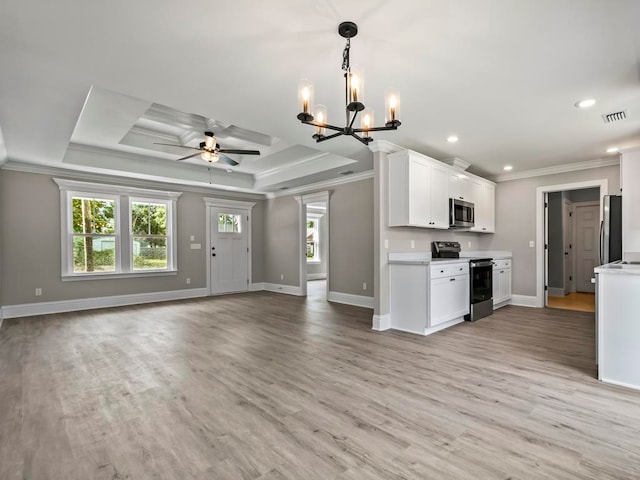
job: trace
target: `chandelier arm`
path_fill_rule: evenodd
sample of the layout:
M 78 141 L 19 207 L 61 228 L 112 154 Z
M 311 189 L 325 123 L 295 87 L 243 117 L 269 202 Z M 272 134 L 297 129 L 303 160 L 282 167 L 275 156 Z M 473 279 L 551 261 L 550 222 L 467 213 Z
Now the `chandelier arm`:
M 364 138 L 358 135 L 354 132 L 353 131 L 350 135 L 358 140 L 365 145 L 368 145 L 373 139 L 369 137 Z
M 348 125 L 348 129 L 350 129 L 351 130 L 357 116 L 358 112 L 357 109 L 354 113 L 353 111 L 353 117 L 351 119 L 350 123 Z
M 316 137 L 316 141 L 317 143 L 331 139 L 345 134 L 342 131 L 328 136 L 320 136 Z
M 317 127 L 329 129 L 329 130 L 342 131 L 344 130 L 344 127 L 338 127 L 333 125 L 327 124 L 323 124 L 312 121 L 302 121 L 301 123 L 312 125 Z
M 362 132 L 383 131 L 393 130 L 397 130 L 397 126 L 385 126 L 383 127 L 373 127 L 365 129 L 361 128 L 352 129 L 355 130 L 353 131 L 358 133 Z

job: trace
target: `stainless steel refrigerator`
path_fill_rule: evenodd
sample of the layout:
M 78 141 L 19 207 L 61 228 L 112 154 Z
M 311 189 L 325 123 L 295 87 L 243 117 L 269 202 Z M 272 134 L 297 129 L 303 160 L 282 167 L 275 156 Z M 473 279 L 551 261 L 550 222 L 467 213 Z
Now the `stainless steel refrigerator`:
M 622 259 L 622 196 L 616 195 L 605 195 L 603 201 L 603 219 L 600 230 L 600 264 L 606 264 Z

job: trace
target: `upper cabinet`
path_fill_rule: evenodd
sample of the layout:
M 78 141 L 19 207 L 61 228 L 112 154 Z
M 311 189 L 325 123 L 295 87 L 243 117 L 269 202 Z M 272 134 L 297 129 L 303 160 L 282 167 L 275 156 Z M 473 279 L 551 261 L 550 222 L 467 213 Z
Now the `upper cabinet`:
M 475 204 L 475 225 L 470 231 L 485 233 L 493 233 L 495 229 L 495 185 L 491 182 L 467 173 L 424 155 L 408 150 L 404 150 L 389 155 L 389 226 L 409 226 L 442 229 L 449 229 L 449 198 L 456 198 Z
M 410 151 L 406 150 L 389 155 L 389 226 L 409 226 L 444 229 L 449 228 L 447 185 L 449 173 L 446 166 L 428 157 Z
M 491 183 L 482 183 L 477 183 L 476 196 L 473 201 L 475 206 L 475 226 L 469 230 L 482 233 L 495 233 L 495 185 Z

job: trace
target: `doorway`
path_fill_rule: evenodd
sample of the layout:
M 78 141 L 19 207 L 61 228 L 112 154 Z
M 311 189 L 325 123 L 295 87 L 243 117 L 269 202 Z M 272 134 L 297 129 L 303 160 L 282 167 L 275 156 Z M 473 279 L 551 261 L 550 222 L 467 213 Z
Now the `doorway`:
M 251 210 L 255 203 L 206 198 L 207 260 L 207 287 L 209 295 L 218 295 L 248 291 L 251 283 Z
M 545 269 L 546 285 L 545 307 L 595 312 L 595 289 L 591 281 L 594 269 L 598 264 L 598 252 L 600 216 L 600 187 L 569 189 L 547 193 L 545 203 Z
M 300 273 L 301 295 L 325 301 L 329 298 L 330 250 L 329 191 L 312 194 L 296 197 L 300 206 L 300 248 L 302 255 L 300 255 Z

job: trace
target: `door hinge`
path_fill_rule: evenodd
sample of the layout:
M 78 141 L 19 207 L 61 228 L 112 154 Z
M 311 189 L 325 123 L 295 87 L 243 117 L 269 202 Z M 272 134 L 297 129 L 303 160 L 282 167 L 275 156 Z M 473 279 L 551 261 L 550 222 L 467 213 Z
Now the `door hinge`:
M 247 246 L 247 252 L 249 252 L 249 248 Z
M 572 281 L 572 276 L 571 277 L 570 275 L 569 280 Z
M 570 250 L 572 248 L 572 244 L 570 244 L 569 247 Z
M 572 217 L 573 212 L 570 211 L 569 214 L 570 217 Z
M 545 244 L 544 247 L 545 250 L 549 249 L 548 248 L 548 244 Z
M 548 290 L 548 286 L 546 284 L 544 288 L 545 290 L 546 292 Z
M 547 208 L 548 208 L 548 204 L 549 203 L 545 202 L 544 207 Z

